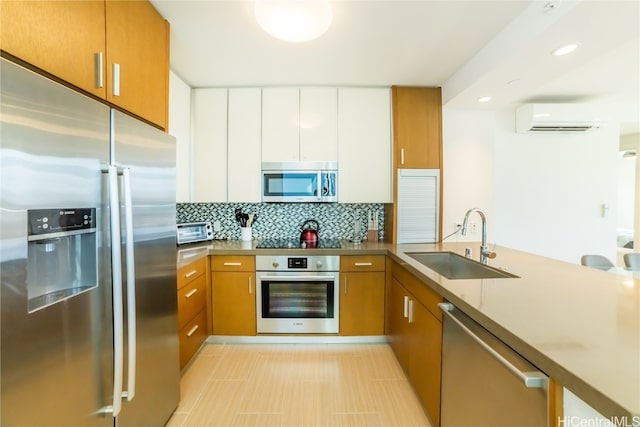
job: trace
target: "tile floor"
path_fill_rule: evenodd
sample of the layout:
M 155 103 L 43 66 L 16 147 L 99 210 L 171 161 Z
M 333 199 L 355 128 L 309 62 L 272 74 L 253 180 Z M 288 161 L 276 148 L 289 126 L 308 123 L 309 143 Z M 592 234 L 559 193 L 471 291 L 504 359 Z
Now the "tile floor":
M 183 373 L 181 384 L 181 402 L 166 427 L 225 426 L 395 426 L 431 426 L 390 347 L 386 344 L 206 344 Z

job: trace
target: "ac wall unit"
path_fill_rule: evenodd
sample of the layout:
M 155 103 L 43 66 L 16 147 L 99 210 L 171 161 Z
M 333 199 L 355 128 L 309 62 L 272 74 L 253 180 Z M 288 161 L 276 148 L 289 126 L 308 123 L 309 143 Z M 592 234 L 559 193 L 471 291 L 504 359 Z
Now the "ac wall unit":
M 604 118 L 596 112 L 597 106 L 585 104 L 526 104 L 516 109 L 516 132 L 521 133 L 537 133 L 560 132 L 577 133 L 586 132 L 603 126 L 607 122 Z

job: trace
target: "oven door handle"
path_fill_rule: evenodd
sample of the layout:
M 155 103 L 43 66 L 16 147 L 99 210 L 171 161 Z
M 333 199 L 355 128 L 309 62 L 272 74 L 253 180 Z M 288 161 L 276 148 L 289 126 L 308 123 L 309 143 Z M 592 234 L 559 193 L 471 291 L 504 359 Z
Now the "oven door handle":
M 337 276 L 327 275 L 269 275 L 258 275 L 259 280 L 328 280 L 335 281 Z

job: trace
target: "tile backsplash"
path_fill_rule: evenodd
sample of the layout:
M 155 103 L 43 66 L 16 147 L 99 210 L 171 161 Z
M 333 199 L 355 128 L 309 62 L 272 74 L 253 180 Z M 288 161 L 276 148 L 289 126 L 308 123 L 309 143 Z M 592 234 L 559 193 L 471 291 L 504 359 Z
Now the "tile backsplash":
M 319 224 L 319 238 L 353 239 L 356 217 L 360 224 L 360 238 L 364 238 L 367 232 L 368 214 L 374 212 L 378 214 L 379 225 L 379 239 L 383 240 L 384 218 L 384 204 L 350 204 L 328 203 L 183 203 L 177 205 L 177 223 L 183 223 L 205 221 L 210 221 L 213 225 L 216 221 L 220 223 L 220 231 L 214 230 L 214 239 L 239 239 L 241 231 L 239 226 L 235 219 L 235 208 L 241 208 L 244 213 L 252 213 L 257 215 L 257 219 L 253 225 L 252 232 L 253 237 L 258 239 L 273 238 L 298 238 L 300 233 L 299 229 L 307 219 L 315 219 Z

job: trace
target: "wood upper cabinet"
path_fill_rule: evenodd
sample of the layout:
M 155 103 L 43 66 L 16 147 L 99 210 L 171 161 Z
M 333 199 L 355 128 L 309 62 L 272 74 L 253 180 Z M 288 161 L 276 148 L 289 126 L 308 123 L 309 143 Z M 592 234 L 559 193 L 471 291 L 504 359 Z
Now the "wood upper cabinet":
M 107 0 L 105 4 L 106 18 L 107 84 L 107 100 L 120 107 L 166 129 L 168 121 L 169 42 L 169 24 L 148 1 L 135 1 Z
M 2 0 L 0 4 L 0 49 L 73 85 L 100 98 L 106 98 L 106 88 L 103 78 L 102 85 L 98 82 L 100 73 L 104 76 L 106 68 L 105 57 L 105 5 L 103 0 L 89 1 L 30 1 L 24 0 L 16 1 Z M 96 55 L 102 55 L 102 67 L 96 68 L 100 61 L 96 61 Z
M 416 87 L 403 87 L 393 86 L 392 92 L 395 168 L 440 168 L 442 152 L 442 105 L 440 88 Z
M 0 1 L 0 46 L 2 50 L 80 89 L 107 101 L 166 130 L 168 121 L 169 58 L 169 25 L 148 1 L 97 0 L 93 1 L 4 1 Z
M 340 304 L 340 335 L 350 336 L 355 335 L 384 335 L 385 267 L 385 256 L 341 256 L 340 263 L 340 294 L 339 298 Z
M 212 276 L 212 295 L 213 331 L 214 335 L 229 335 L 252 336 L 256 335 L 256 311 L 255 280 L 255 257 L 249 256 L 212 256 L 211 260 Z

